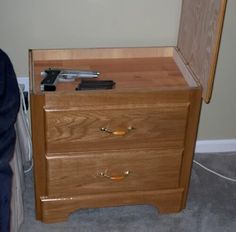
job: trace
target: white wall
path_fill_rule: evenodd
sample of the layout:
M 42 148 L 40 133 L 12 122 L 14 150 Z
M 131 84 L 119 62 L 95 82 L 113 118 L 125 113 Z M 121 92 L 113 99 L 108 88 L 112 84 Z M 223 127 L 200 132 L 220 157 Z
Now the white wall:
M 12 60 L 18 76 L 28 76 L 28 48 L 58 48 L 93 47 L 111 47 L 176 45 L 181 7 L 181 0 L 22 0 L 18 1 L 8 0 L 1 0 L 0 7 L 0 47 L 8 53 Z M 235 89 L 236 85 L 235 69 L 236 55 L 235 43 L 236 39 L 236 13 L 235 15 L 236 4 L 236 0 L 228 0 L 228 5 L 224 31 L 212 101 L 210 105 L 203 105 L 203 110 L 200 123 L 199 136 L 200 139 L 217 139 L 236 138 L 236 103 L 234 102 L 236 98 L 236 93 Z
M 140 46 L 169 45 L 176 44 L 178 30 L 181 0 L 79 0 L 23 0 L 19 1 L 7 0 L 1 0 L 0 7 L 0 33 L 1 31 L 0 43 L 1 47 L 7 51 L 13 60 L 17 74 L 20 76 L 27 74 L 27 52 L 29 48 L 57 48 L 92 47 Z
M 212 99 L 209 105 L 203 104 L 199 132 L 199 138 L 204 140 L 205 139 L 231 139 L 236 138 L 236 43 L 235 45 L 236 37 L 236 0 L 228 0 L 226 15 L 225 20 L 223 33 L 221 43 L 221 47 L 218 62 L 217 70 L 215 79 L 214 88 Z

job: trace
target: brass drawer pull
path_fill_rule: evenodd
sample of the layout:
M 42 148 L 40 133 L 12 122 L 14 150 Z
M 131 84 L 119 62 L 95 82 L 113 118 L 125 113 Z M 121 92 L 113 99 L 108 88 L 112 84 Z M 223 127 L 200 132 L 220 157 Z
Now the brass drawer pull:
M 104 132 L 105 132 L 118 136 L 123 136 L 127 134 L 129 132 L 134 129 L 132 126 L 130 126 L 125 130 L 117 130 L 113 131 L 107 128 L 101 128 L 100 130 Z
M 107 172 L 107 170 L 103 171 L 105 172 L 98 173 L 98 176 L 107 178 L 114 181 L 119 181 L 124 179 L 129 176 L 130 172 L 129 170 L 124 171 L 121 176 L 110 176 Z

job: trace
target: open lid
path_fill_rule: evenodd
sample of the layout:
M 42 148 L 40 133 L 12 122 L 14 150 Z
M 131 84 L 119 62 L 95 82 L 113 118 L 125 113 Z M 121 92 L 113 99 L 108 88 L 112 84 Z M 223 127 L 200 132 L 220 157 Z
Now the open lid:
M 203 94 L 202 96 L 206 103 L 210 101 L 215 73 L 220 42 L 221 35 L 226 5 L 226 0 L 182 0 L 182 9 L 179 33 L 178 42 L 177 47 L 183 58 L 186 65 L 190 68 L 197 80 L 201 85 L 203 89 Z

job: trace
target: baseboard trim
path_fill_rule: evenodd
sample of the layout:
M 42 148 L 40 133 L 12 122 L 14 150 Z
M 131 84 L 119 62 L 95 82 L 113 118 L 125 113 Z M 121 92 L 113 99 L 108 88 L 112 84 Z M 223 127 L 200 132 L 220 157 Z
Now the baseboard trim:
M 198 140 L 196 144 L 195 153 L 209 153 L 226 152 L 236 152 L 236 139 L 230 139 L 226 140 Z

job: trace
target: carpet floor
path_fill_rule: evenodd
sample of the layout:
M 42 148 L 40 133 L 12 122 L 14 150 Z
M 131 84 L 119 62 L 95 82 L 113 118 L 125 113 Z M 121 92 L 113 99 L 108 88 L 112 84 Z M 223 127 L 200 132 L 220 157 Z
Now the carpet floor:
M 24 196 L 24 201 L 25 219 L 20 231 L 23 232 L 111 232 L 121 232 L 125 231 L 132 232 L 231 232 L 236 231 L 236 182 L 229 182 L 206 171 L 194 163 L 192 172 L 189 195 L 186 209 L 181 212 L 176 214 L 160 215 L 154 207 L 146 205 L 140 206 L 130 206 L 94 209 L 85 209 L 79 210 L 73 213 L 66 222 L 51 224 L 45 224 L 39 221 L 35 220 L 34 207 L 33 178 L 32 174 L 26 175 L 26 190 Z M 195 159 L 208 167 L 217 171 L 224 175 L 236 178 L 236 154 L 227 154 L 196 154 Z

